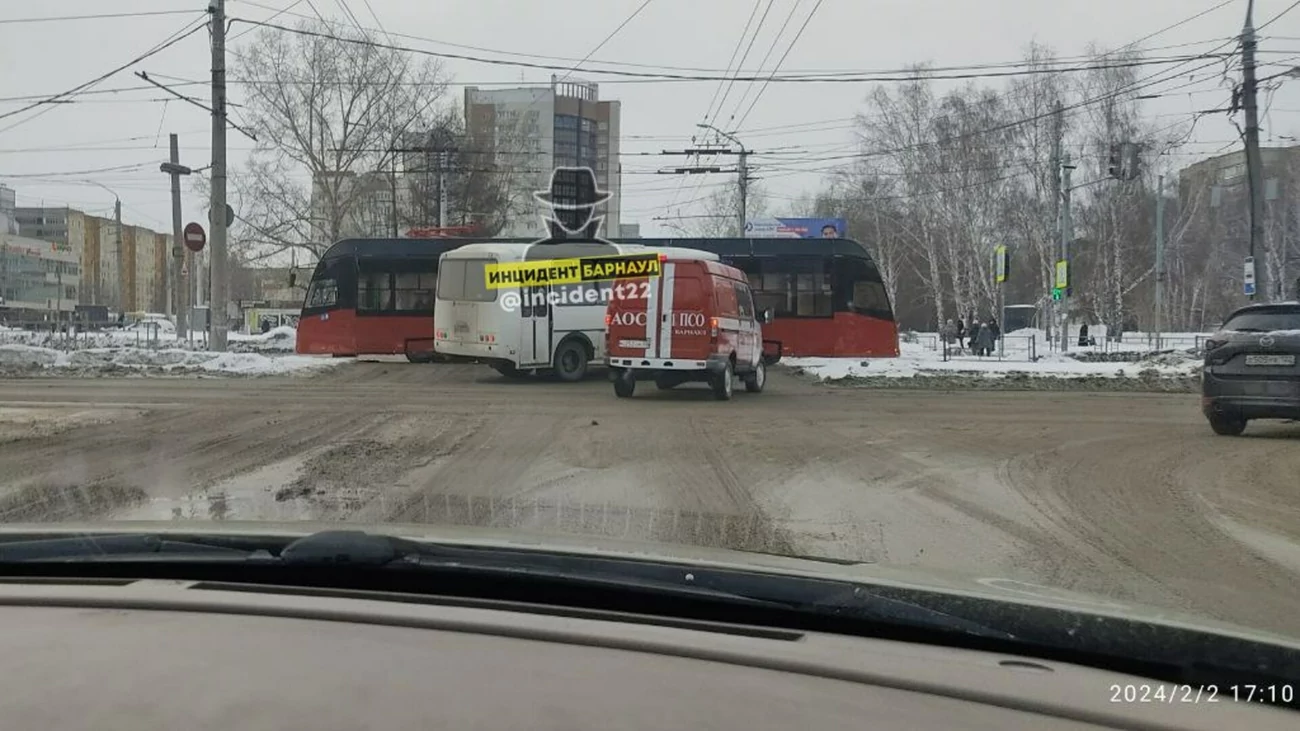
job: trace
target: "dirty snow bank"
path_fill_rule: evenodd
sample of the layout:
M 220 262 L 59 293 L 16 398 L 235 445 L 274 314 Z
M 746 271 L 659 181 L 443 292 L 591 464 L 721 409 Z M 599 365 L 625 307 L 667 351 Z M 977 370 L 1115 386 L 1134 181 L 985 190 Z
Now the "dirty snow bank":
M 177 337 L 175 333 L 157 332 L 142 328 L 77 332 L 70 333 L 24 330 L 0 326 L 0 345 L 26 345 L 62 351 L 73 351 L 101 348 L 127 348 L 183 350 L 206 350 L 205 334 L 196 330 L 189 341 Z M 228 333 L 228 347 L 230 352 L 243 353 L 294 353 L 296 345 L 296 328 L 282 325 L 265 333 L 247 334 L 234 332 Z
M 9 344 L 0 346 L 0 374 L 11 376 L 25 374 L 48 375 L 191 375 L 198 374 L 256 376 L 308 373 L 342 364 L 346 360 L 309 356 L 287 355 L 270 356 L 261 353 L 239 352 L 218 353 L 177 348 L 139 348 L 129 347 L 91 348 L 67 352 L 33 345 Z
M 898 358 L 860 359 L 838 358 L 785 358 L 780 362 L 797 373 L 840 385 L 915 386 L 987 388 L 1028 387 L 1061 388 L 1071 385 L 1130 390 L 1145 384 L 1156 390 L 1185 390 L 1199 378 L 1200 359 L 1190 352 L 1177 350 L 1146 354 L 1135 362 L 1082 361 L 1067 354 L 1044 353 L 1035 361 L 1030 360 L 1027 352 L 1014 352 L 1009 346 L 1003 360 L 995 356 L 981 358 L 968 354 L 951 356 L 945 361 L 940 353 L 920 343 L 900 343 L 901 354 Z

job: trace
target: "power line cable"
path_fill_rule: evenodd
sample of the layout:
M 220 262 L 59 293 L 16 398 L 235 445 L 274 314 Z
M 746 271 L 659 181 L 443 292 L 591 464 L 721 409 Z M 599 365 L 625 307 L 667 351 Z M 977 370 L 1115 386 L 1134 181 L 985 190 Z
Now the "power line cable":
M 824 0 L 817 0 L 816 4 L 807 16 L 784 53 L 777 63 L 772 72 L 774 77 L 795 46 Z M 770 83 L 771 76 L 759 89 L 754 98 L 737 124 L 743 125 Z
M 52 109 L 51 104 L 56 104 L 62 99 L 75 95 L 79 92 L 95 85 L 125 70 L 133 65 L 167 49 L 206 27 L 206 22 L 200 22 L 197 26 L 189 28 L 195 21 L 191 21 L 180 32 L 169 39 L 127 62 L 103 74 L 63 92 L 33 103 L 16 110 L 0 114 L 0 119 L 5 119 L 45 105 L 47 109 Z M 5 132 L 22 123 L 33 120 L 34 116 L 3 128 L 0 132 Z
M 146 11 L 75 15 L 0 19 L 0 25 L 21 24 L 91 20 L 102 20 L 107 19 L 130 18 L 187 14 L 194 14 L 199 11 L 189 9 L 181 10 L 172 10 Z

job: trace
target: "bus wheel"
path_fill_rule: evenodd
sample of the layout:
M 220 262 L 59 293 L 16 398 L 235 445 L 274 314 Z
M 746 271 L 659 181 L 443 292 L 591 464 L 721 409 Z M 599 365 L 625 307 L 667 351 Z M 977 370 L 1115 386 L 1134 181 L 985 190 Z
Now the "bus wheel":
M 616 377 L 614 381 L 614 390 L 617 397 L 622 398 L 631 398 L 634 394 L 636 382 L 635 378 L 630 370 L 625 370 Z
M 766 378 L 766 366 L 761 358 L 750 373 L 745 376 L 744 380 L 746 391 L 753 393 L 761 393 L 764 387 Z
M 406 355 L 407 360 L 412 363 L 430 363 L 434 362 L 434 354 L 430 352 L 418 353 L 407 352 Z
M 711 381 L 711 386 L 715 399 L 720 400 L 730 400 L 733 394 L 735 375 L 733 366 L 729 361 L 722 372 L 714 375 Z
M 676 380 L 669 376 L 665 375 L 659 375 L 654 378 L 656 387 L 660 390 L 672 390 L 678 383 Z
M 555 354 L 553 365 L 554 370 L 561 380 L 568 382 L 574 382 L 583 380 L 587 374 L 589 358 L 585 347 L 579 340 L 570 340 L 561 344 Z

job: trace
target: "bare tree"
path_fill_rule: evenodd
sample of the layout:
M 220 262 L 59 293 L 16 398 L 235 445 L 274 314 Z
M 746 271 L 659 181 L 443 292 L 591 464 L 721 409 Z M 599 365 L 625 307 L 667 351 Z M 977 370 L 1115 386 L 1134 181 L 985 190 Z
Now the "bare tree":
M 693 219 L 692 231 L 694 235 L 706 238 L 724 238 L 740 236 L 744 233 L 739 231 L 740 201 L 739 185 L 731 183 L 720 186 L 703 201 L 704 212 L 701 218 Z M 761 218 L 769 215 L 770 204 L 769 199 L 764 189 L 756 183 L 750 183 L 747 192 L 745 209 L 747 218 Z
M 433 128 L 447 91 L 439 64 L 430 59 L 416 60 L 403 52 L 381 47 L 364 31 L 339 31 L 319 21 L 302 21 L 299 34 L 265 28 L 235 50 L 233 68 L 246 92 L 240 110 L 244 123 L 255 131 L 258 141 L 247 165 L 231 177 L 243 210 L 239 212 L 243 239 L 265 251 L 304 250 L 316 258 L 335 240 L 350 235 L 372 235 L 390 233 L 395 222 L 391 213 L 396 189 L 392 150 L 409 131 Z

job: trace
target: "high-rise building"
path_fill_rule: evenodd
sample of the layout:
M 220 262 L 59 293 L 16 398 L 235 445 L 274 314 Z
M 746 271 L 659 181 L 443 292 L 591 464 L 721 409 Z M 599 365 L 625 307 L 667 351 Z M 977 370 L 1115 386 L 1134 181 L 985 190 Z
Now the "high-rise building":
M 498 236 L 544 236 L 546 209 L 534 200 L 533 192 L 549 188 L 551 170 L 558 166 L 590 167 L 596 175 L 599 188 L 612 192 L 612 198 L 597 211 L 604 219 L 605 236 L 617 236 L 620 231 L 621 183 L 620 148 L 620 101 L 599 101 L 598 84 L 573 80 L 560 80 L 553 76 L 551 85 L 487 90 L 471 87 L 465 88 L 465 117 L 468 137 L 464 144 L 502 170 L 508 170 L 511 193 L 511 209 L 506 227 Z

